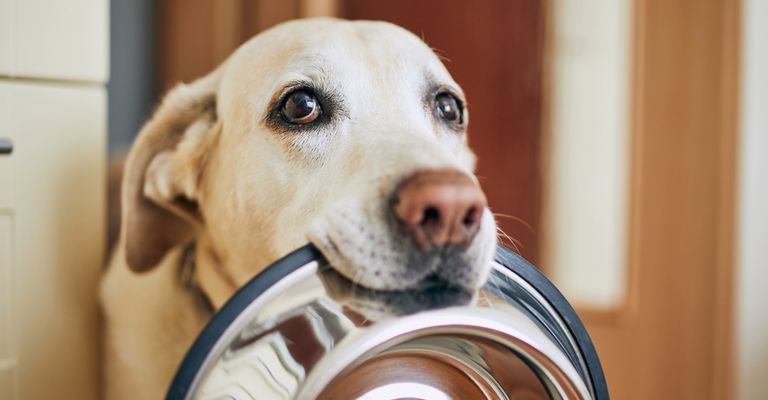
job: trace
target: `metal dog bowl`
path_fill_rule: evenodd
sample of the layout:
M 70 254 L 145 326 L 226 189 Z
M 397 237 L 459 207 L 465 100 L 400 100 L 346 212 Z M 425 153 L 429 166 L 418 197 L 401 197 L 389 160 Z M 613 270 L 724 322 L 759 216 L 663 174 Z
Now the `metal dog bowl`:
M 488 283 L 475 295 L 455 289 L 437 288 L 419 292 L 378 292 L 355 286 L 330 268 L 314 246 L 303 247 L 280 260 L 249 282 L 215 315 L 188 352 L 169 389 L 167 399 L 432 399 L 609 399 L 599 360 L 589 337 L 572 308 L 552 284 L 533 265 L 500 245 Z

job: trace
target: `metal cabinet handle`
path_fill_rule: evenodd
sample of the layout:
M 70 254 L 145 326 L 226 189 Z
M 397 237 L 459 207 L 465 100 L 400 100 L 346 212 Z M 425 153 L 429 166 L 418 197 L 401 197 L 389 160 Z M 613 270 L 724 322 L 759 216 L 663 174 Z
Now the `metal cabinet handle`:
M 9 139 L 0 139 L 0 155 L 12 154 L 13 150 L 13 144 L 11 140 Z

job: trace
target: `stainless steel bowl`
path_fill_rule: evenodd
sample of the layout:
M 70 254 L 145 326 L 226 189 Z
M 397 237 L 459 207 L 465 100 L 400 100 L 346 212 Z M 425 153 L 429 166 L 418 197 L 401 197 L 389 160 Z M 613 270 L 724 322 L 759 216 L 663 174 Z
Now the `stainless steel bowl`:
M 333 271 L 314 247 L 306 246 L 278 261 L 242 288 L 213 318 L 190 349 L 168 391 L 167 399 L 546 399 L 609 399 L 599 360 L 586 331 L 570 305 L 557 290 L 536 268 L 508 249 L 499 247 L 489 280 L 477 294 L 441 287 L 409 292 L 379 292 L 358 287 Z

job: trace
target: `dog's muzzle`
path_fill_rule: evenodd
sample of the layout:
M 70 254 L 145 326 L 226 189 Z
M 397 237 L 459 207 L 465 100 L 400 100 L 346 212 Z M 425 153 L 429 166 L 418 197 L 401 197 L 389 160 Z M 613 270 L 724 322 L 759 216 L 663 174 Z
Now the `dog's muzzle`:
M 609 399 L 599 359 L 585 329 L 567 301 L 537 269 L 507 249 L 499 246 L 488 281 L 477 294 L 451 288 L 391 292 L 362 289 L 328 267 L 320 253 L 311 244 L 282 259 L 251 280 L 215 315 L 188 352 L 168 392 L 168 399 L 403 399 Z

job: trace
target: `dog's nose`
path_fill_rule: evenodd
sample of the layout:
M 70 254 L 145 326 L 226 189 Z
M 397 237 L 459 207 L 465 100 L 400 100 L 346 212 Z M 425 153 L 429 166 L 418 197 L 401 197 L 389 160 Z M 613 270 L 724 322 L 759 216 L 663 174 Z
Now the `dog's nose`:
M 448 244 L 467 244 L 477 234 L 482 214 L 486 205 L 486 198 L 478 186 L 464 173 L 451 169 L 422 170 L 405 179 L 396 190 L 393 200 L 393 211 L 396 218 L 419 249 L 425 251 Z

